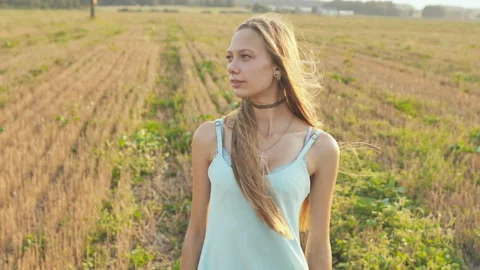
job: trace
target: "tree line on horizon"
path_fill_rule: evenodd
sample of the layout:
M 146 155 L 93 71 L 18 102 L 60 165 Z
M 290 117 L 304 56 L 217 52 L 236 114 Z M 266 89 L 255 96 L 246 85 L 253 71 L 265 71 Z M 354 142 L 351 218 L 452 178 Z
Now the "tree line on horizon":
M 359 2 L 361 1 L 351 1 L 336 0 L 323 4 L 322 8 L 337 10 L 348 10 L 352 11 L 357 15 L 382 16 L 413 16 L 416 10 L 412 8 L 406 11 L 398 8 L 396 4 L 391 1 L 385 1 L 381 2 L 377 1 Z M 421 16 L 424 18 L 437 18 L 456 17 L 461 18 L 463 10 L 453 10 L 441 5 L 426 5 L 421 11 Z
M 90 6 L 90 0 L 0 0 L 0 8 L 16 8 L 49 9 L 71 9 Z M 116 5 L 122 5 L 126 6 L 135 5 L 145 5 L 149 6 L 164 5 L 188 5 L 217 6 L 231 7 L 235 6 L 235 0 L 197 0 L 193 4 L 191 0 L 97 0 L 99 5 L 103 6 Z
M 370 1 L 366 2 L 335 0 L 321 5 L 312 7 L 312 12 L 317 12 L 318 8 L 334 10 L 347 10 L 352 11 L 357 15 L 380 16 L 412 16 L 415 10 L 413 9 L 407 11 L 399 9 L 396 4 L 391 1 Z M 185 5 L 208 6 L 231 7 L 237 6 L 235 0 L 97 0 L 99 5 L 103 6 L 116 5 L 130 6 L 133 5 L 151 6 L 162 5 Z M 90 6 L 90 0 L 0 0 L 0 8 L 51 9 L 72 9 Z M 452 11 L 441 5 L 430 5 L 423 8 L 421 12 L 423 18 L 444 18 L 458 11 Z M 256 12 L 269 10 L 264 6 L 258 3 L 254 5 L 255 9 L 249 5 L 245 6 Z

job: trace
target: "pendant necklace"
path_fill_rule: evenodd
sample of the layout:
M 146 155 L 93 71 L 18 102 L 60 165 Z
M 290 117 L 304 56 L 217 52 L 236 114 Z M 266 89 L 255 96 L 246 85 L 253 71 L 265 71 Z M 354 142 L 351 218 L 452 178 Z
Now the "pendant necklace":
M 271 146 L 264 150 L 260 149 L 257 144 L 257 146 L 260 151 L 261 151 L 260 158 L 262 163 L 263 163 L 266 167 L 267 163 L 271 149 L 276 145 L 283 136 L 285 133 L 289 128 L 292 122 L 294 114 L 293 116 L 293 113 L 289 123 L 287 127 L 282 133 L 280 136 Z

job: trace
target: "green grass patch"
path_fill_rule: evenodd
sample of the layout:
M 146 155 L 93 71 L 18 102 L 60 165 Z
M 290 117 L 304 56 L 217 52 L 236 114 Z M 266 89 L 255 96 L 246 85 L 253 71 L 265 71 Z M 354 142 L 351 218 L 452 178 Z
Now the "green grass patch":
M 29 70 L 29 74 L 34 77 L 36 77 L 40 75 L 49 71 L 49 66 L 45 64 L 44 64 L 39 67 L 34 69 Z
M 9 40 L 4 40 L 2 46 L 3 48 L 7 49 L 11 49 L 15 47 L 18 43 L 17 41 L 11 40 L 7 39 Z
M 71 31 L 70 36 L 71 39 L 80 39 L 86 36 L 88 32 L 88 30 L 84 28 L 80 27 L 76 27 Z
M 50 38 L 51 41 L 57 43 L 62 43 L 68 41 L 69 39 L 66 31 L 58 31 L 54 33 L 53 33 Z
M 180 194 L 173 195 L 169 195 L 169 197 L 163 205 L 162 211 L 160 215 L 160 221 L 157 225 L 157 232 L 164 235 L 168 235 L 174 249 L 174 253 L 178 256 L 180 255 L 181 248 L 184 234 L 188 226 L 188 219 L 191 209 L 191 198 Z
M 352 76 L 344 76 L 337 73 L 329 73 L 329 76 L 334 80 L 345 84 L 346 85 L 347 85 L 355 81 L 355 78 Z
M 7 103 L 9 99 L 8 92 L 9 92 L 7 87 L 5 86 L 1 86 L 0 84 L 0 109 L 3 109 L 6 103 Z
M 416 117 L 418 114 L 421 107 L 421 103 L 418 101 L 412 98 L 405 98 L 397 97 L 391 96 L 393 97 L 387 97 L 386 102 L 391 104 L 398 110 L 403 112 L 412 117 Z
M 163 97 L 155 96 L 150 96 L 147 100 L 148 104 L 151 106 L 152 110 L 164 109 L 168 109 L 181 112 L 183 109 L 185 101 L 183 95 L 176 93 L 174 95 L 167 97 L 161 98 Z
M 60 66 L 65 68 L 71 66 L 73 63 L 73 61 L 69 59 L 65 58 L 55 58 L 54 63 L 53 61 L 54 65 Z
M 80 39 L 86 36 L 88 32 L 88 30 L 82 27 L 74 27 L 76 28 L 65 30 L 56 31 L 49 36 L 49 40 L 52 42 L 57 43 L 64 43 L 68 42 L 72 40 Z
M 125 135 L 119 138 L 117 144 L 118 142 L 119 151 L 129 157 L 120 160 L 117 165 L 121 168 L 128 168 L 132 175 L 132 184 L 140 184 L 144 182 L 139 178 L 150 175 L 154 172 L 155 164 L 161 156 L 157 153 L 161 147 L 165 142 L 165 138 L 160 136 L 157 132 L 151 131 L 145 128 L 142 128 L 130 136 Z
M 465 140 L 457 143 L 451 144 L 449 147 L 450 152 L 455 152 L 476 153 L 480 153 L 480 128 L 476 128 L 467 132 Z
M 441 118 L 437 116 L 431 115 L 425 115 L 427 114 L 423 115 L 422 116 L 424 123 L 430 126 L 434 125 L 440 122 Z
M 154 256 L 146 250 L 144 249 L 139 245 L 137 245 L 135 249 L 131 251 L 129 261 L 129 269 L 138 269 L 138 267 L 143 267 L 150 261 L 154 258 Z
M 21 252 L 22 256 L 30 249 L 34 250 L 34 252 L 38 254 L 42 260 L 45 260 L 45 252 L 48 244 L 48 240 L 46 235 L 42 232 L 37 232 L 39 233 L 31 233 L 27 234 L 23 240 L 22 239 Z
M 472 74 L 456 71 L 458 72 L 453 72 L 451 75 L 452 80 L 453 80 L 459 85 L 464 82 L 475 83 L 480 82 L 480 75 L 476 73 Z
M 347 35 L 336 35 L 330 40 L 335 43 L 346 44 L 354 44 L 354 41 L 351 36 Z
M 332 216 L 331 225 L 331 240 L 334 269 L 344 269 L 367 268 L 375 266 L 381 269 L 390 269 L 401 265 L 409 269 L 414 269 L 428 266 L 438 268 L 448 268 L 459 269 L 466 266 L 460 256 L 456 253 L 451 230 L 441 228 L 437 219 L 424 211 L 421 207 L 406 197 L 407 190 L 398 184 L 397 177 L 390 172 L 381 170 L 380 166 L 374 161 L 374 157 L 368 153 L 361 152 L 358 156 L 345 152 L 341 163 L 346 164 L 351 171 L 362 171 L 366 176 L 356 177 L 340 173 L 338 181 L 332 212 L 337 214 Z M 355 165 L 358 157 L 363 166 Z
M 469 141 L 473 144 L 477 146 L 480 146 L 480 127 L 473 129 L 472 130 L 468 132 Z
M 195 63 L 195 65 L 197 72 L 198 75 L 205 84 L 205 78 L 206 74 L 212 74 L 214 69 L 214 64 L 212 61 L 208 60 L 205 60 L 200 63 Z

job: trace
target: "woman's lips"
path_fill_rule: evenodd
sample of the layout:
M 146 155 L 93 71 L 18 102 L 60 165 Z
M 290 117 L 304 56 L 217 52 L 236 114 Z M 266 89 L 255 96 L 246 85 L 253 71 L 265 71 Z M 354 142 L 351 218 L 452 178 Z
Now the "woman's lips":
M 236 88 L 240 87 L 241 84 L 245 82 L 241 81 L 231 81 L 231 83 L 232 87 Z

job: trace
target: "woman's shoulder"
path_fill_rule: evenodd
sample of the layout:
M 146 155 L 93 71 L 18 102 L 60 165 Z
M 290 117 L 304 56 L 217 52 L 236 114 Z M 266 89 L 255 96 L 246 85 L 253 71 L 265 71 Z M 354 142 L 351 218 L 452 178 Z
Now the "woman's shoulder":
M 312 146 L 312 150 L 313 150 L 315 156 L 323 156 L 328 155 L 326 156 L 337 155 L 338 153 L 340 148 L 337 139 L 332 135 L 328 132 L 320 128 L 315 127 L 311 127 L 313 128 L 312 134 L 316 129 L 318 135 L 315 141 Z
M 215 149 L 216 143 L 216 133 L 215 126 L 216 128 L 215 120 L 209 120 L 201 123 L 196 129 L 193 135 L 192 136 L 192 148 L 201 149 L 205 149 L 203 150 L 210 149 L 208 150 Z
M 215 155 L 217 147 L 217 138 L 216 131 L 217 123 L 216 125 L 217 120 L 223 120 L 223 125 L 227 126 L 225 122 L 225 117 L 219 117 L 213 120 L 208 120 L 201 123 L 197 128 L 194 133 L 192 137 L 192 148 L 194 147 L 198 149 L 202 149 L 208 153 L 209 161 L 211 161 Z

